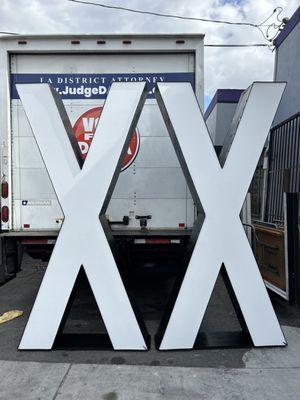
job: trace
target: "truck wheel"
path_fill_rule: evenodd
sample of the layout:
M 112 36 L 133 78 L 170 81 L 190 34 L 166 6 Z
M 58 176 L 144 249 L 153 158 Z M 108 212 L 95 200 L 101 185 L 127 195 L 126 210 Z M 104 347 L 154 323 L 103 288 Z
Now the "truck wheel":
M 1 257 L 0 264 L 0 284 L 2 284 L 16 276 L 16 273 L 20 271 L 23 253 L 23 249 L 20 242 L 14 238 L 8 238 L 2 237 L 0 240 L 0 253 Z

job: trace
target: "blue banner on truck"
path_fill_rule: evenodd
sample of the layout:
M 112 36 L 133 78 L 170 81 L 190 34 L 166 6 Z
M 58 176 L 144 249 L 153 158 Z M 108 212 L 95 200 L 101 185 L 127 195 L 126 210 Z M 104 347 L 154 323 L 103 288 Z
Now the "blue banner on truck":
M 195 89 L 195 77 L 194 73 L 184 72 L 182 73 L 148 73 L 114 74 L 43 74 L 19 73 L 11 74 L 11 98 L 15 100 L 19 98 L 16 88 L 16 84 L 32 83 L 47 83 L 60 93 L 62 99 L 105 99 L 110 85 L 114 82 L 147 82 L 148 98 L 154 98 L 154 92 L 156 83 L 163 82 L 190 82 Z

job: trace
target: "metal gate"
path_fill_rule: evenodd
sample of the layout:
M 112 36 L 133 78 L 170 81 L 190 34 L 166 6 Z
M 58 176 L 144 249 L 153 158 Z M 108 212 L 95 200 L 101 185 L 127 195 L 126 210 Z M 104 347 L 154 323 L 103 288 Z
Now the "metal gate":
M 270 133 L 269 154 L 268 184 L 267 193 L 265 221 L 280 224 L 284 224 L 284 207 L 283 203 L 284 183 L 284 176 L 287 171 L 289 178 L 285 191 L 290 192 L 299 192 L 300 186 L 300 112 L 272 128 Z

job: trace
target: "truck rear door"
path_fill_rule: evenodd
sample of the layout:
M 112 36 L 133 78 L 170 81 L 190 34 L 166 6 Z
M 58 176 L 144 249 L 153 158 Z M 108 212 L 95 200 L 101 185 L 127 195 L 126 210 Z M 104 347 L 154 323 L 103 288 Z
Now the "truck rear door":
M 46 231 L 59 229 L 63 219 L 62 212 L 20 101 L 15 87 L 15 83 L 41 82 L 48 83 L 59 91 L 66 109 L 82 152 L 83 158 L 87 154 L 110 84 L 114 81 L 147 81 L 148 96 L 137 127 L 134 133 L 115 189 L 107 211 L 107 216 L 110 221 L 122 221 L 124 216 L 129 217 L 129 225 L 125 227 L 117 224 L 112 225 L 113 229 L 138 229 L 141 223 L 135 217 L 141 215 L 152 215 L 147 227 L 158 229 L 173 229 L 191 227 L 194 221 L 194 205 L 154 96 L 155 82 L 166 81 L 188 81 L 195 87 L 195 57 L 193 53 L 134 53 L 124 54 L 117 54 L 12 54 L 10 60 L 11 77 L 12 171 L 13 191 L 12 195 L 14 231 Z

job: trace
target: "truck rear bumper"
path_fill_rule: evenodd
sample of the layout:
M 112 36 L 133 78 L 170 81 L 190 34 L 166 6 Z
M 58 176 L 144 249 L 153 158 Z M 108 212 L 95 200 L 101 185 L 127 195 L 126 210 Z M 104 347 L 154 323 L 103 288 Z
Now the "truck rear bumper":
M 187 229 L 181 230 L 125 230 L 111 231 L 114 238 L 113 252 L 118 265 L 119 269 L 126 274 L 138 274 L 142 272 L 150 275 L 157 274 L 168 277 L 176 274 L 181 266 L 185 255 L 188 242 L 192 231 Z M 58 233 L 53 231 L 45 232 L 40 231 L 38 232 L 12 232 L 2 233 L 1 236 L 14 241 L 20 245 L 30 256 L 46 261 L 50 258 Z
M 176 236 L 183 237 L 190 236 L 193 229 L 168 229 L 146 230 L 136 229 L 132 230 L 128 229 L 126 230 L 112 230 L 112 235 L 115 237 L 150 237 L 172 237 Z M 47 238 L 53 238 L 58 237 L 59 231 L 41 231 L 43 230 L 35 231 L 31 231 L 9 231 L 5 232 L 5 231 L 1 232 L 1 236 L 17 237 L 24 238 L 28 237 Z

